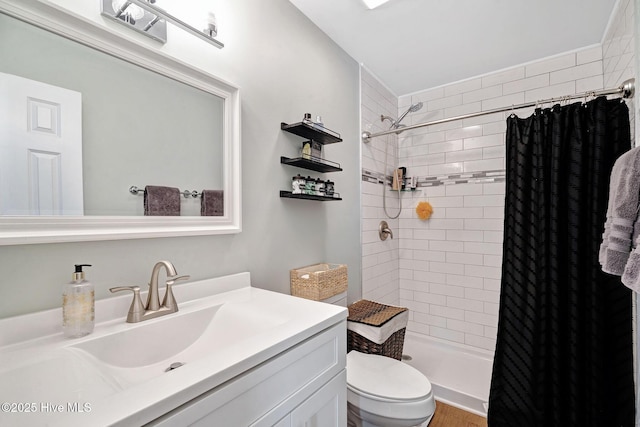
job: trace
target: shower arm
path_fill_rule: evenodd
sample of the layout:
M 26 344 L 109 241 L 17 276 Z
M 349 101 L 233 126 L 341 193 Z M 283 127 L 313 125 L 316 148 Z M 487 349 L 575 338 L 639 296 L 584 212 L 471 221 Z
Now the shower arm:
M 536 106 L 551 103 L 592 96 L 594 97 L 608 95 L 621 95 L 624 99 L 633 98 L 635 91 L 635 79 L 627 79 L 618 88 L 593 91 L 588 91 L 581 94 L 577 94 L 560 97 L 541 100 L 515 105 L 452 117 L 428 122 L 420 123 L 390 130 L 373 133 L 366 131 L 362 133 L 361 138 L 364 143 L 369 143 L 372 138 L 393 134 L 399 134 L 405 131 L 449 122 L 491 114 Z

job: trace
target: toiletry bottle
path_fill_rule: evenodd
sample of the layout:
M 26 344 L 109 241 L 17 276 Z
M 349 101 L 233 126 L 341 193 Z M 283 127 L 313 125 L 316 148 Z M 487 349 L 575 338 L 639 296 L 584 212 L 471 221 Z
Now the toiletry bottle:
M 62 307 L 63 315 L 63 332 L 65 337 L 76 338 L 90 334 L 94 328 L 94 319 L 95 301 L 94 286 L 89 281 L 85 280 L 85 275 L 82 268 L 90 265 L 86 264 L 75 265 L 75 271 L 72 277 L 72 281 L 64 286 Z

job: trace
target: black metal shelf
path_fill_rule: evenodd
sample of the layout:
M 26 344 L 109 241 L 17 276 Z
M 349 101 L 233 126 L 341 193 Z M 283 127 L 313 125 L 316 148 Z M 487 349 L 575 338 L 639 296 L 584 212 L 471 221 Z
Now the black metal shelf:
M 342 171 L 339 163 L 329 161 L 312 157 L 308 159 L 303 157 L 297 158 L 288 158 L 281 155 L 281 163 L 314 171 L 319 172 L 333 172 Z
M 300 122 L 292 124 L 287 124 L 281 121 L 281 129 L 283 130 L 305 138 L 325 144 L 337 143 L 343 141 L 337 133 L 319 126 L 314 126 L 306 123 Z
M 340 197 L 322 196 L 303 194 L 294 194 L 289 191 L 284 191 L 280 190 L 280 197 L 283 198 L 301 199 L 321 201 L 335 201 L 342 200 Z

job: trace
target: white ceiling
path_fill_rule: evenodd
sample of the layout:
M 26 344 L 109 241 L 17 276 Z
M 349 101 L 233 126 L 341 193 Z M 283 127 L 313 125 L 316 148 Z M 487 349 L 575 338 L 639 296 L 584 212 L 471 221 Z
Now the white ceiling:
M 495 71 L 561 53 L 600 43 L 617 0 L 392 0 L 376 9 L 368 10 L 361 0 L 289 0 L 350 55 L 364 65 L 398 96 L 403 95 Z

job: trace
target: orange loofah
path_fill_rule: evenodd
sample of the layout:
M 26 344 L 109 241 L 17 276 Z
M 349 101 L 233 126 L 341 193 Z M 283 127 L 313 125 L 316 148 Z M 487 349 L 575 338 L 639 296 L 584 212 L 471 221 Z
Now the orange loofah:
M 433 211 L 433 207 L 427 202 L 419 202 L 416 208 L 416 212 L 418 216 L 421 220 L 426 220 L 432 215 Z

